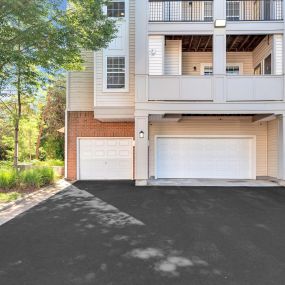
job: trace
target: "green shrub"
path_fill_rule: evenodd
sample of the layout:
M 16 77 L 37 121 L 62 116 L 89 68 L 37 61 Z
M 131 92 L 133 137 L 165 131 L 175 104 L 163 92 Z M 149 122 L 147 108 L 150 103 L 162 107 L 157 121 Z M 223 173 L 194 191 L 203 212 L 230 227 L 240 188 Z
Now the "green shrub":
M 5 189 L 11 189 L 17 185 L 17 172 L 13 169 L 0 169 L 0 188 Z
M 37 169 L 27 169 L 29 170 L 24 170 L 20 172 L 19 173 L 19 179 L 20 187 L 23 188 L 39 188 L 41 187 L 43 183 L 42 181 L 42 177 Z
M 46 185 L 52 183 L 54 180 L 54 175 L 55 177 L 53 169 L 49 167 L 43 167 L 38 169 L 40 176 L 41 174 L 42 181 L 42 185 Z
M 55 175 L 53 169 L 50 167 L 35 167 L 37 168 L 28 169 L 20 171 L 17 171 L 11 168 L 9 169 L 0 169 L 0 189 L 8 190 L 14 188 L 26 189 L 31 188 L 39 188 L 46 185 L 50 184 L 54 182 Z
M 7 203 L 15 200 L 19 198 L 20 196 L 21 198 L 21 194 L 16 192 L 11 192 L 9 193 L 0 193 L 0 202 L 5 203 Z

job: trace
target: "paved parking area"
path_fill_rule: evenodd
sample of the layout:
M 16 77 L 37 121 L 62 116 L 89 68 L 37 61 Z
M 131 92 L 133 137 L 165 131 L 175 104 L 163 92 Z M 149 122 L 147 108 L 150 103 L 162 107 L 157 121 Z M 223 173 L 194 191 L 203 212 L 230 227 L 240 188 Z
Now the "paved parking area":
M 0 284 L 11 285 L 51 285 L 80 284 L 152 285 L 199 284 L 220 285 L 226 284 L 239 285 L 285 285 L 285 188 L 275 187 L 248 188 L 244 187 L 135 187 L 132 181 L 113 182 L 79 182 L 0 227 Z

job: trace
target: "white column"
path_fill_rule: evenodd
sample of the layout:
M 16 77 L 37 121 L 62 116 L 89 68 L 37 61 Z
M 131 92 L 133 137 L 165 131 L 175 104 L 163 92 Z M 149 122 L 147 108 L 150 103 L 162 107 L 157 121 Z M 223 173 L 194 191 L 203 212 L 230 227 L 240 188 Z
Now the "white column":
M 285 182 L 285 114 L 281 115 L 280 115 L 278 119 L 279 119 L 278 140 L 278 179 L 284 180 Z
M 225 84 L 226 62 L 226 29 L 224 28 L 215 28 L 214 30 L 213 41 L 213 62 L 214 84 L 214 102 L 217 103 L 223 103 L 226 101 L 225 94 L 225 87 L 224 89 Z
M 140 0 L 136 2 L 136 12 L 135 16 L 136 22 L 135 47 L 135 83 L 136 81 L 135 98 L 136 102 L 147 102 L 148 98 L 147 86 L 148 82 L 148 49 L 148 0 Z
M 214 16 L 214 20 L 219 19 L 217 20 L 226 19 L 226 0 L 215 0 L 214 2 L 213 0 L 214 10 L 213 8 L 214 12 L 213 10 Z
M 148 177 L 148 160 L 149 152 L 148 147 L 149 143 L 148 138 L 148 116 L 137 116 L 139 117 L 135 117 L 135 175 L 136 185 L 140 186 L 145 185 L 146 185 Z

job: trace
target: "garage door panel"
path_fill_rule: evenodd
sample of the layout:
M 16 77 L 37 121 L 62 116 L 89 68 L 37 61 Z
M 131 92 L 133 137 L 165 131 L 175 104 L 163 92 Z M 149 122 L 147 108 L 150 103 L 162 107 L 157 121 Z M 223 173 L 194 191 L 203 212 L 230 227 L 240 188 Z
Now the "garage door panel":
M 253 146 L 253 140 L 250 138 L 196 138 L 185 137 L 177 138 L 170 138 L 164 137 L 157 139 L 157 158 L 156 156 L 157 165 L 156 174 L 157 178 L 216 178 L 249 179 L 254 177 L 252 160 L 253 156 L 252 152 Z
M 84 180 L 109 179 L 133 179 L 133 152 L 132 139 L 127 138 L 113 139 L 114 138 L 107 139 L 91 138 L 89 139 L 79 139 L 79 168 L 79 179 Z

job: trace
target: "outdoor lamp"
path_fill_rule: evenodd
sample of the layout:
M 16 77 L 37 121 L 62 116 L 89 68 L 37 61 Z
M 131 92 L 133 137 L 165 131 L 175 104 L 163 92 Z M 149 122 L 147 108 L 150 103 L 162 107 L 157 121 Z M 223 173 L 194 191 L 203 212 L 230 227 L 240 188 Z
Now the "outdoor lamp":
M 218 28 L 226 27 L 226 20 L 222 19 L 218 19 L 216 20 L 215 21 L 215 27 Z
M 139 137 L 142 138 L 144 138 L 144 132 L 142 131 L 139 132 Z

